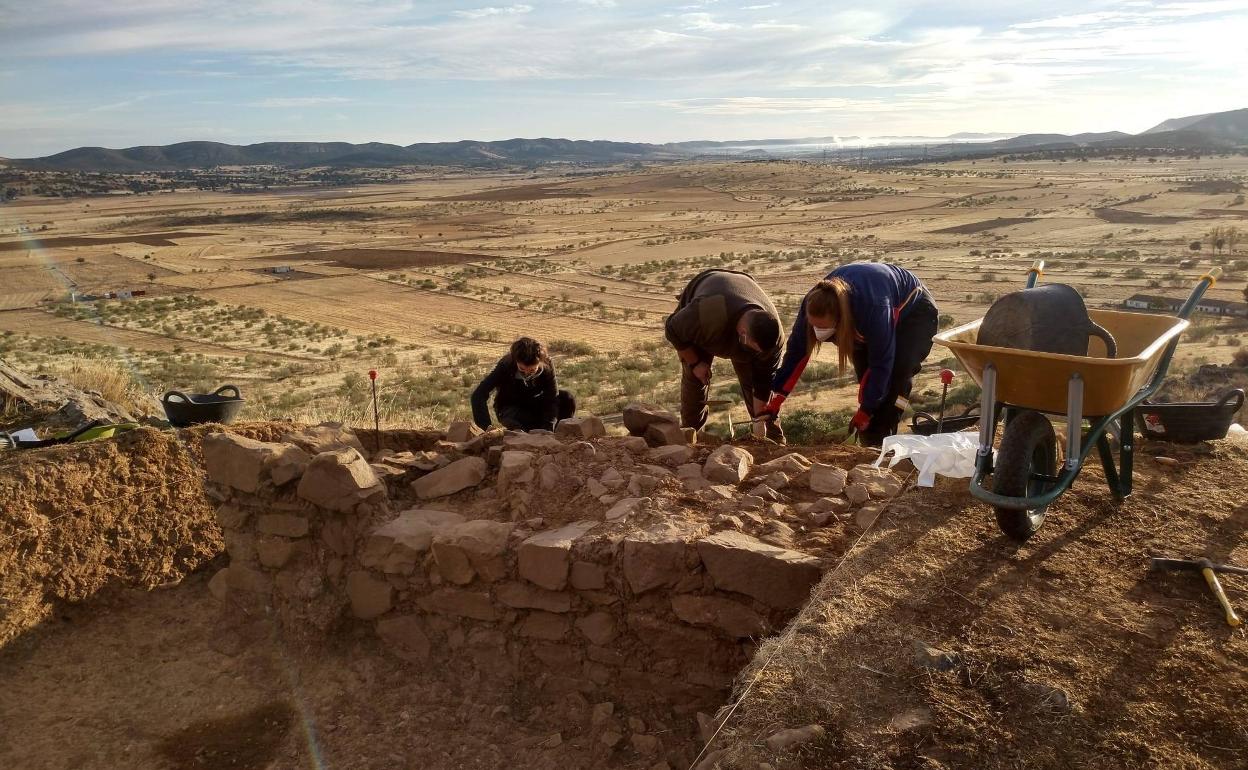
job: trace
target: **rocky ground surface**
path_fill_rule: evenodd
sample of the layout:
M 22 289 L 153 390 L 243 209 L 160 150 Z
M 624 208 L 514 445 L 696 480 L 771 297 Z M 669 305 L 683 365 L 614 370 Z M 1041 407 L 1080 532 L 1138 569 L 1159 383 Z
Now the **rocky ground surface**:
M 717 446 L 666 427 L 638 426 L 632 413 L 634 437 L 606 436 L 593 418 L 567 423 L 559 435 L 484 433 L 456 424 L 445 437 L 270 424 L 239 427 L 241 436 L 298 447 L 307 473 L 343 453 L 360 493 L 331 474 L 300 481 L 322 506 L 367 504 L 384 485 L 387 517 L 416 509 L 511 525 L 518 542 L 587 519 L 622 538 L 669 520 L 816 562 L 828 573 L 809 604 L 783 633 L 763 642 L 724 703 L 746 695 L 735 710 L 673 704 L 642 688 L 606 696 L 557 687 L 559 660 L 519 677 L 495 677 L 479 656 L 460 655 L 454 633 L 437 636 L 437 666 L 404 657 L 369 624 L 343 618 L 318 645 L 288 638 L 273 616 L 231 613 L 208 583 L 229 563 L 224 553 L 212 562 L 213 502 L 196 497 L 204 553 L 177 555 L 187 518 L 171 506 L 172 529 L 154 517 L 163 497 L 134 520 L 115 509 L 106 518 L 74 517 L 75 529 L 52 528 L 29 494 L 2 534 L 23 545 L 10 564 L 65 564 L 25 575 L 55 589 L 0 652 L 0 767 L 292 768 L 309 766 L 471 768 L 535 767 L 712 768 L 1063 768 L 1089 762 L 1101 767 L 1240 768 L 1248 746 L 1235 705 L 1248 676 L 1243 632 L 1228 629 L 1198 577 L 1145 573 L 1146 554 L 1195 555 L 1245 562 L 1242 490 L 1248 479 L 1248 452 L 1231 442 L 1193 447 L 1143 444 L 1134 498 L 1115 506 L 1091 466 L 1031 543 L 1018 547 L 997 534 L 989 509 L 970 500 L 963 481 L 941 481 L 934 490 L 911 488 L 905 463 L 892 475 L 863 466 L 874 454 L 846 447 Z M 12 468 L 28 487 L 69 506 L 108 499 L 85 465 L 105 473 L 124 441 L 37 451 Z M 79 453 L 79 481 L 51 474 L 71 453 Z M 128 572 L 118 554 L 140 555 L 157 566 Z M 285 449 L 263 472 L 279 476 L 293 453 Z M 164 444 L 149 440 L 126 451 L 147 457 Z M 1227 590 L 1241 609 L 1248 595 L 1233 577 Z M 91 559 L 69 558 L 88 542 Z M 444 573 L 434 553 L 429 576 Z M 131 463 L 150 476 L 158 467 Z

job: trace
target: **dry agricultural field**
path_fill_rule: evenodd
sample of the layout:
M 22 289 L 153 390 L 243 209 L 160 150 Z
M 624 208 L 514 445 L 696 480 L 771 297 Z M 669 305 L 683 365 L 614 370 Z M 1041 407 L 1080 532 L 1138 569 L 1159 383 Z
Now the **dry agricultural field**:
M 23 199 L 0 210 L 0 354 L 28 367 L 66 372 L 80 356 L 121 360 L 148 393 L 238 383 L 249 397 L 249 416 L 364 417 L 363 372 L 378 368 L 389 424 L 439 423 L 466 412 L 468 391 L 513 338 L 526 333 L 552 344 L 560 374 L 590 408 L 607 414 L 639 396 L 672 403 L 677 369 L 662 340 L 662 322 L 683 282 L 706 266 L 733 267 L 754 273 L 790 320 L 802 293 L 833 265 L 859 259 L 889 260 L 915 270 L 932 289 L 947 323 L 973 320 L 1000 294 L 1020 287 L 1026 267 L 1039 256 L 1049 263 L 1048 279 L 1079 286 L 1092 306 L 1117 306 L 1135 292 L 1180 296 L 1214 262 L 1229 273 L 1209 296 L 1241 301 L 1248 255 L 1188 249 L 1215 226 L 1248 228 L 1248 208 L 1235 190 L 1248 180 L 1248 158 L 1207 157 L 1062 161 L 965 161 L 918 167 L 820 165 L 801 161 L 693 163 L 579 173 L 450 174 L 381 185 L 298 193 L 113 195 L 67 200 Z M 1200 330 L 1182 351 L 1178 367 L 1229 360 L 1239 339 L 1233 322 Z M 826 354 L 809 376 L 820 409 L 848 403 Z M 143 291 L 141 298 L 68 304 L 68 296 Z M 716 377 L 726 387 L 732 372 L 724 368 Z M 929 363 L 945 358 L 937 347 Z

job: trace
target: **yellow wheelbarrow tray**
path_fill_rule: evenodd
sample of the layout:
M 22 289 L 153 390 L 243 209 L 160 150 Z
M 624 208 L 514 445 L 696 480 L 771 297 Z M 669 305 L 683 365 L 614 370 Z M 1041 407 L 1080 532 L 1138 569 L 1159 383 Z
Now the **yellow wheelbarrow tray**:
M 1117 341 L 1119 357 L 1107 359 L 1103 342 L 1093 337 L 1088 356 L 1074 356 L 981 345 L 975 342 L 982 318 L 936 335 L 933 341 L 950 349 L 982 390 L 980 430 L 976 470 L 970 482 L 971 495 L 995 507 L 999 526 L 1008 535 L 1020 541 L 1029 538 L 1042 523 L 1046 507 L 1069 488 L 1095 445 L 1100 455 L 1108 484 L 1116 499 L 1125 499 L 1131 491 L 1135 407 L 1160 388 L 1182 332 L 1191 324 L 1187 319 L 1207 289 L 1214 284 L 1222 271 L 1216 267 L 1201 278 L 1176 316 L 1090 309 L 1090 319 L 1105 327 Z M 1046 414 L 1066 416 L 1065 463 L 1057 468 L 1056 436 Z M 1043 272 L 1043 262 L 1037 262 L 1028 273 L 1026 288 L 1032 288 Z M 1000 449 L 994 454 L 993 445 L 998 419 L 1006 421 Z M 1107 433 L 1117 437 L 1119 448 L 1116 464 Z M 983 481 L 992 473 L 994 486 L 988 490 Z M 1091 423 L 1086 432 L 1083 427 L 1086 418 Z

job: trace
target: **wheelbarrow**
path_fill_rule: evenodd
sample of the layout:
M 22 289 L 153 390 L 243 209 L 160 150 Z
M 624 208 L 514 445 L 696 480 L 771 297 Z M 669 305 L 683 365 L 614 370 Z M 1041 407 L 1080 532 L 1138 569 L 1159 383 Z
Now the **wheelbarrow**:
M 935 342 L 948 347 L 982 389 L 976 468 L 970 482 L 970 494 L 994 507 L 997 523 L 1006 535 L 1020 542 L 1029 539 L 1043 523 L 1048 506 L 1070 488 L 1094 448 L 1098 451 L 1109 488 L 1117 501 L 1127 498 L 1132 490 L 1134 411 L 1160 388 L 1187 320 L 1201 297 L 1219 278 L 1222 270 L 1215 268 L 1202 276 L 1176 316 L 1089 309 L 1091 320 L 1109 332 L 1117 344 L 1117 357 L 1107 357 L 1105 343 L 1092 338 L 1087 356 L 1039 352 L 976 344 L 977 333 L 983 318 L 936 335 Z M 1057 435 L 1048 415 L 1064 416 L 1065 434 L 1064 460 L 1059 464 Z M 1028 273 L 1026 288 L 1033 288 L 1043 272 L 1044 262 L 1036 262 Z M 998 422 L 1003 419 L 1005 424 L 999 449 L 993 448 Z M 1109 437 L 1115 437 L 1118 447 L 1116 461 Z M 985 481 L 992 475 L 992 489 Z

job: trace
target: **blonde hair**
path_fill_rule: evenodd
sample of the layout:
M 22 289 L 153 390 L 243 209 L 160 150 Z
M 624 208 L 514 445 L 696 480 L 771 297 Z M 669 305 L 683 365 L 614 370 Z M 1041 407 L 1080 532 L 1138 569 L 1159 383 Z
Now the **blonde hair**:
M 856 329 L 850 303 L 850 287 L 842 278 L 832 277 L 820 281 L 807 294 L 804 301 L 806 310 L 807 326 L 807 346 L 812 355 L 817 352 L 821 342 L 816 338 L 810 319 L 812 315 L 822 318 L 831 318 L 837 330 L 833 341 L 838 349 L 838 364 L 841 376 L 845 373 L 847 363 L 851 357 L 856 334 Z

